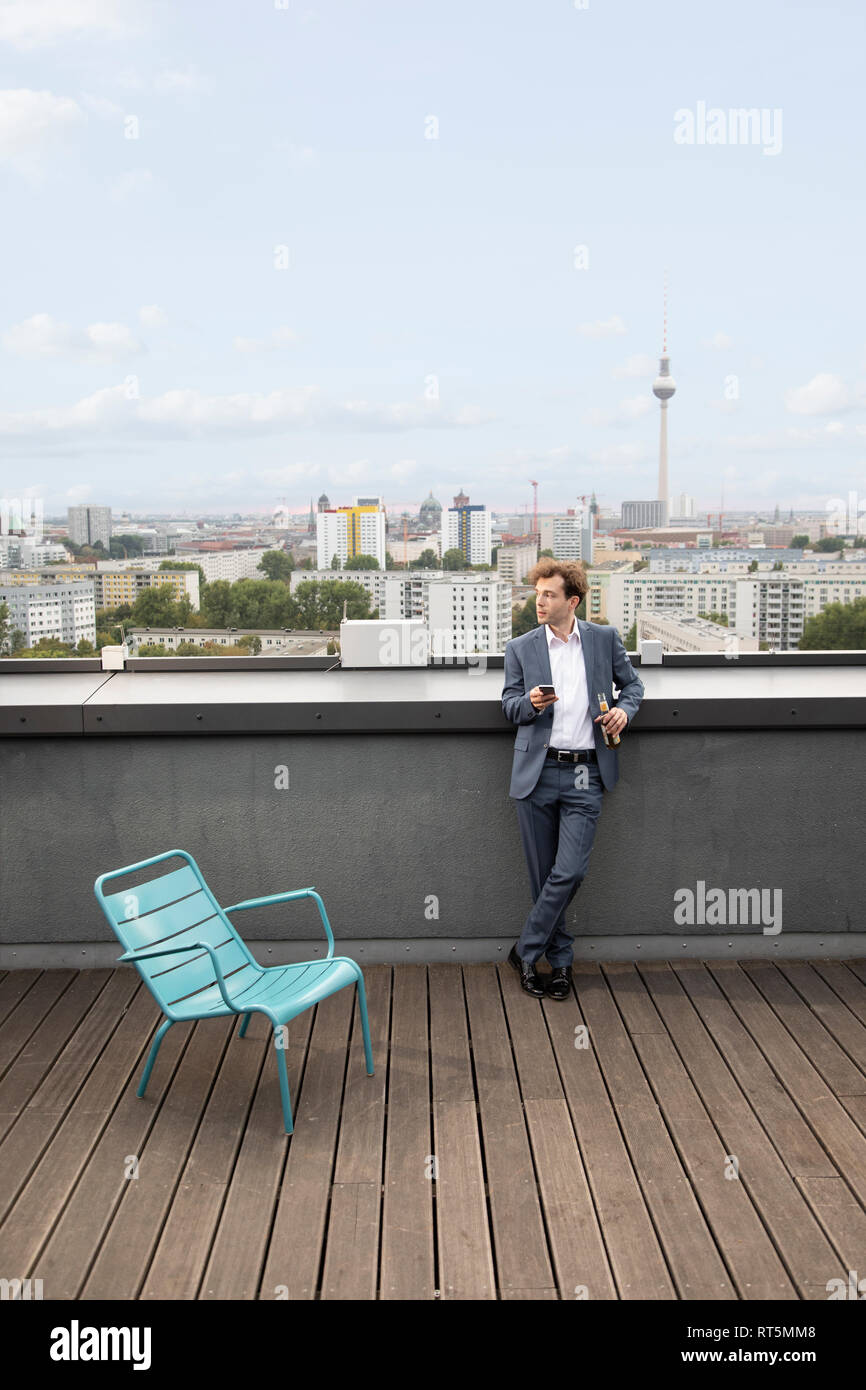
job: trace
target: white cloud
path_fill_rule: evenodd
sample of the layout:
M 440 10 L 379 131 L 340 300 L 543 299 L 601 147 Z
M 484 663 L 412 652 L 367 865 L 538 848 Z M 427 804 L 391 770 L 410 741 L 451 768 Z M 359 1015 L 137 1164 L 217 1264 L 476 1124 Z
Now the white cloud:
M 848 388 L 838 376 L 826 372 L 816 374 L 806 385 L 785 391 L 785 405 L 789 412 L 803 415 L 828 414 L 847 409 L 853 405 Z
M 703 346 L 707 348 L 722 350 L 730 349 L 733 345 L 733 341 L 725 332 L 718 331 L 708 339 L 703 340 Z
M 0 158 L 26 172 L 33 172 L 41 155 L 60 144 L 70 129 L 86 119 L 79 105 L 71 98 L 58 96 L 48 91 L 38 91 L 27 89 L 9 89 L 0 91 Z
M 439 411 L 433 413 L 417 402 L 380 405 L 362 401 L 331 403 L 321 400 L 317 387 L 309 386 L 258 393 L 210 396 L 193 389 L 175 389 L 153 398 L 130 397 L 124 385 L 103 388 L 67 407 L 53 407 L 40 410 L 0 414 L 0 435 L 17 438 L 69 437 L 71 441 L 113 437 L 132 439 L 172 438 L 176 439 L 248 437 L 285 434 L 296 428 L 389 432 L 420 428 L 458 428 L 479 422 L 468 407 L 452 415 Z
M 21 49 L 33 48 L 87 32 L 116 37 L 132 34 L 140 30 L 144 9 L 139 0 L 3 0 L 0 10 L 0 42 L 7 42 Z
M 624 363 L 613 369 L 612 374 L 615 378 L 654 378 L 657 372 L 658 360 L 646 354 L 636 354 L 627 358 Z
M 614 315 L 609 319 L 605 321 L 585 322 L 578 325 L 578 332 L 583 336 L 595 339 L 609 338 L 625 334 L 627 330 L 623 321 L 618 315 Z
M 139 311 L 139 319 L 142 324 L 147 327 L 162 327 L 168 322 L 166 313 L 162 308 L 156 305 L 150 305 L 148 306 L 142 306 Z
M 277 350 L 294 345 L 298 340 L 297 334 L 287 326 L 282 326 L 273 330 L 269 337 L 262 339 L 242 337 L 235 337 L 233 345 L 237 351 L 246 354 L 253 354 Z
M 12 327 L 2 336 L 5 349 L 17 356 L 28 358 L 67 358 L 74 360 L 106 363 L 120 361 L 139 352 L 141 347 L 127 327 L 119 323 L 95 323 L 83 330 L 77 330 L 45 314 L 38 314 Z
M 83 93 L 81 97 L 82 104 L 98 118 L 118 120 L 124 115 L 124 109 L 109 99 L 104 97 L 87 93 Z

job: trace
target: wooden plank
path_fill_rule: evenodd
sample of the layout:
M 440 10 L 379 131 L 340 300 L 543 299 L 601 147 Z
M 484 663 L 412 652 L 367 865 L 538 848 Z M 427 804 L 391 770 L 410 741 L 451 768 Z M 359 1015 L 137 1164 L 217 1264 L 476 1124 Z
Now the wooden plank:
M 37 969 L 25 969 L 9 972 L 3 972 L 0 982 L 0 1026 L 4 1023 L 10 1013 L 14 1010 L 40 977 L 43 972 Z M 0 1027 L 0 1059 L 4 1068 L 9 1055 L 8 1046 Z M 71 977 L 74 972 L 65 972 Z M 50 972 L 56 974 L 60 972 Z
M 6 1079 L 11 1082 L 17 1076 L 19 1092 L 26 1096 L 37 1077 L 42 1078 L 0 1146 L 0 1219 L 4 1218 L 66 1113 L 71 1110 L 93 1066 L 141 982 L 132 970 L 86 972 L 87 980 L 73 982 L 35 1034 Z M 57 1013 L 60 1039 L 69 1038 L 57 1057 L 56 1046 L 44 1039 L 47 1058 L 35 1058 L 30 1054 Z M 75 1014 L 78 1018 L 77 1027 L 72 1025 Z M 91 999 L 90 1007 L 82 1014 Z
M 631 1040 L 622 1023 L 608 987 L 597 966 L 581 963 L 575 970 L 581 1007 L 602 1072 L 641 1186 L 681 1299 L 734 1299 L 736 1293 L 648 1085 Z
M 806 1053 L 779 1022 L 744 971 L 733 963 L 714 964 L 712 970 L 717 982 L 722 982 L 726 997 L 768 1060 L 772 1058 L 773 1070 L 815 1132 L 831 1159 L 861 1202 L 866 1206 L 866 1138 L 835 1097 L 828 1093 L 827 1084 Z
M 377 1255 L 381 1182 L 357 1182 L 353 1183 L 335 1183 L 332 1188 L 321 1295 L 321 1299 L 361 1301 L 375 1300 L 378 1275 Z
M 106 1127 L 95 1145 L 80 1179 L 33 1268 L 33 1277 L 42 1277 L 44 1288 L 52 1299 L 77 1299 L 93 1262 L 128 1185 L 135 1180 L 129 1159 L 141 1155 L 157 1114 L 149 1092 L 144 1099 L 135 1094 L 152 1037 L 143 1033 L 144 1046 L 132 1074 Z M 176 1025 L 167 1034 L 160 1048 L 158 1070 L 160 1084 L 167 1086 L 190 1037 L 190 1029 Z M 139 991 L 135 1001 L 152 998 L 147 991 Z M 158 1014 L 157 1006 L 152 1002 L 154 1015 Z
M 733 1176 L 729 1153 L 707 1112 L 671 1037 L 664 1031 L 631 1032 L 635 1048 L 698 1200 L 741 1299 L 794 1299 L 798 1296 L 741 1180 Z M 635 1009 L 637 990 L 647 990 L 634 964 L 603 969 L 614 999 L 625 1018 Z M 653 1015 L 665 1028 L 660 1015 L 652 1004 Z M 646 1018 L 646 1010 L 637 1007 L 637 1016 Z
M 427 1009 L 427 966 L 406 965 L 394 970 L 388 1086 L 388 1120 L 385 1139 L 385 1166 L 382 1221 L 380 1295 L 383 1300 L 434 1299 L 434 1263 L 433 1181 L 429 1171 L 432 1143 L 430 1103 L 430 1064 Z
M 594 1300 L 617 1299 L 615 1282 L 606 1254 L 586 1175 L 573 1130 L 567 1100 L 527 1099 L 525 1106 L 559 1293 L 563 1299 L 588 1298 Z
M 798 961 L 777 961 L 776 966 L 788 982 L 805 1001 L 808 1007 L 824 1027 L 860 1068 L 861 1075 L 866 1083 L 866 990 L 863 991 L 863 1018 L 853 1011 L 814 967 L 811 963 Z
M 664 1024 L 635 968 L 635 962 L 603 962 L 603 971 L 622 1015 L 626 1030 L 631 1035 L 651 1033 L 665 1036 L 666 1032 Z
M 261 1298 L 287 1297 L 290 1301 L 315 1298 L 317 1294 L 347 1058 L 354 992 L 346 988 L 317 1004 L 306 1067 L 295 1111 L 295 1122 L 262 1279 Z
M 157 1023 L 160 1011 L 137 977 L 127 972 L 118 972 L 117 985 L 133 995 L 82 1087 L 73 1106 L 67 1112 L 0 1229 L 0 1267 L 30 1268 L 69 1198 L 111 1114 L 142 1062 L 142 1051 Z M 55 1297 L 48 1284 L 47 1297 Z M 45 1273 L 40 1267 L 39 1276 L 45 1281 Z M 108 989 L 101 996 L 107 1003 Z
M 831 1178 L 806 1177 L 794 1179 L 824 1228 L 838 1255 L 828 1254 L 816 1275 L 816 1282 L 820 1288 L 822 1275 L 826 1275 L 824 1290 L 828 1280 L 835 1278 L 847 1278 L 848 1271 L 858 1269 L 862 1278 L 863 1252 L 866 1247 L 866 1214 L 841 1177 Z
M 797 1300 L 798 1293 L 764 1227 L 744 1183 L 735 1175 L 728 1151 L 708 1117 L 671 1040 L 664 1035 L 648 1034 L 634 1035 L 637 1051 L 660 1105 L 661 1111 L 718 1247 L 741 1299 Z
M 439 1296 L 444 1300 L 495 1300 L 496 1283 L 487 1211 L 484 1199 L 484 1178 L 475 1101 L 435 1101 L 434 1106 L 434 1150 L 437 1158 L 436 1199 Z
M 509 964 L 498 965 L 499 982 L 523 1100 L 542 1099 L 561 1100 L 564 1094 L 550 1040 L 545 1011 L 557 1007 L 568 1007 L 567 1001 L 542 1001 L 533 999 L 522 990 L 517 973 Z
M 713 1122 L 728 1153 L 737 1157 L 740 1181 L 744 1183 L 796 1287 L 807 1297 L 814 1297 L 821 1285 L 815 1274 L 833 1260 L 833 1249 L 771 1140 L 753 1101 L 759 1084 L 762 1059 L 743 1030 L 701 962 L 641 963 L 640 973 Z
M 750 1033 L 744 1026 L 710 968 L 715 962 L 675 961 L 672 968 L 763 1127 L 778 1151 L 783 1154 L 786 1167 L 793 1176 L 836 1176 L 836 1169 L 795 1105 Z M 729 973 L 738 969 L 734 961 L 725 965 Z
M 192 1024 L 176 1024 L 171 1031 L 192 1031 L 192 1036 L 172 1077 L 158 1060 L 142 1103 L 152 1107 L 156 1117 L 139 1157 L 139 1178 L 129 1181 L 79 1297 L 86 1299 L 107 1299 L 127 1301 L 138 1297 L 163 1225 L 171 1209 L 179 1179 L 227 1045 L 236 1019 L 221 1017 Z
M 547 1246 L 531 1150 L 502 1005 L 496 968 L 492 964 L 463 966 L 477 1094 L 481 1119 L 498 1287 L 501 1292 L 510 1288 L 554 1287 L 555 1283 Z
M 556 1288 L 519 1290 L 513 1289 L 502 1293 L 502 1300 L 519 1301 L 552 1300 L 558 1300 L 558 1294 Z
M 11 988 L 7 1002 L 10 1006 L 0 1030 L 0 1073 L 5 1078 L 29 1040 L 45 1021 L 46 1017 L 73 981 L 77 979 L 78 971 L 43 971 L 28 990 L 22 992 L 20 998 L 13 1003 L 14 995 Z M 62 1019 L 67 1016 L 71 1017 L 73 1026 L 81 1015 L 84 1006 L 79 994 L 71 1012 L 67 1010 L 67 1015 L 58 1014 L 58 1024 L 62 1027 Z M 0 1088 L 0 1113 L 6 1113 L 9 1108 L 15 1109 L 21 1104 L 20 1100 L 7 1100 L 7 1088 L 3 1084 Z M 32 972 L 21 972 L 28 975 Z
M 428 967 L 435 1177 L 434 1188 L 440 1298 L 447 1299 L 496 1299 L 496 1286 L 479 1123 L 472 1071 L 461 966 L 437 963 Z
M 577 1003 L 592 980 L 579 972 L 577 998 L 564 1001 L 550 1001 L 546 1013 L 550 1034 L 584 1167 L 620 1299 L 633 1300 L 668 1300 L 677 1295 L 604 1082 L 591 1033 Z M 587 1039 L 589 1046 L 575 1046 Z M 596 1275 L 596 1287 L 602 1283 Z
M 242 1039 L 238 1036 L 240 1020 L 235 1016 L 233 1034 L 225 1052 L 156 1249 L 140 1294 L 141 1299 L 188 1300 L 197 1298 L 216 1229 L 269 1044 L 266 1037 L 248 1035 Z
M 331 1202 L 326 1235 L 321 1298 L 347 1300 L 376 1299 L 379 1267 L 380 1199 L 382 1195 L 385 1107 L 388 1073 L 388 1040 L 392 973 L 390 965 L 368 966 L 364 972 L 375 1075 L 367 1075 L 360 1012 L 355 989 L 352 1035 L 341 1114 Z
M 266 1041 L 267 1051 L 250 1117 L 244 1130 L 243 1139 L 199 1294 L 200 1299 L 252 1299 L 256 1297 L 272 1225 L 273 1215 L 290 1141 L 284 1130 L 277 1069 L 270 1024 L 263 1015 L 253 1014 L 246 1038 L 260 1037 Z M 307 1010 L 289 1023 L 289 1045 L 286 1056 L 290 1094 L 294 1106 L 299 1095 L 312 1026 L 313 1010 Z
M 799 995 L 787 977 L 777 967 L 775 962 L 742 961 L 742 969 L 770 1007 L 778 1020 L 789 1032 L 836 1095 L 866 1095 L 866 1076 L 841 1048 L 825 1025 Z M 853 1018 L 841 1000 L 836 999 L 835 1004 L 828 1009 L 825 1002 L 825 1014 L 846 1015 L 852 1028 L 859 1029 L 862 1052 L 866 1060 L 866 1029 Z M 825 985 L 827 995 L 831 993 Z
M 860 1023 L 866 1025 L 866 983 L 863 978 L 866 973 L 866 967 L 861 971 L 858 962 L 820 961 L 809 962 L 811 966 L 826 984 L 846 1005 Z

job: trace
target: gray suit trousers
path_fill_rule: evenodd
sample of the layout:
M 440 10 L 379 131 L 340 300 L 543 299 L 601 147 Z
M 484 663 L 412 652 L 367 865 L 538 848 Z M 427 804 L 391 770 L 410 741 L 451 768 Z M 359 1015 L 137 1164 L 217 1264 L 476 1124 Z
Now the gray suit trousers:
M 571 965 L 573 960 L 573 937 L 565 928 L 566 911 L 586 874 L 605 789 L 596 763 L 574 764 L 546 759 L 536 786 L 528 796 L 515 801 L 534 904 L 525 921 L 516 949 L 521 958 L 534 963 L 544 954 L 552 968 Z

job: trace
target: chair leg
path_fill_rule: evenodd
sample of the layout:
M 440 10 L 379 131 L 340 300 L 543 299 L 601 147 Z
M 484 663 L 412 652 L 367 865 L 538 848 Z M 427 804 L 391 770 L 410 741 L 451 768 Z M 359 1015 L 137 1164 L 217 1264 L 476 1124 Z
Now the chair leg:
M 167 1019 L 160 1026 L 155 1036 L 137 1092 L 137 1097 L 143 1097 L 154 1065 L 159 1048 L 164 1037 L 168 1030 L 172 1025 L 173 1020 Z
M 364 1042 L 366 1066 L 367 1075 L 374 1075 L 374 1068 L 364 984 L 360 971 L 356 981 Z
M 274 1044 L 276 1052 L 285 1131 L 288 1135 L 293 1133 L 293 1121 L 287 1074 L 286 1053 L 286 1047 L 279 1045 L 285 1041 L 285 1032 L 280 1026 L 274 1025 Z
M 241 1039 L 244 1037 L 251 1017 L 251 1013 L 247 1013 L 243 1016 L 238 1035 Z

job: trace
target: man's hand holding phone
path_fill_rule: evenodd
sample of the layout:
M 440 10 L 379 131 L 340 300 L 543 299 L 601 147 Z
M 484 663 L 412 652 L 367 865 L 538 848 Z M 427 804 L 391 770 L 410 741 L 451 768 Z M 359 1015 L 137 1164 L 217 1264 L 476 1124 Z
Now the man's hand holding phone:
M 546 708 L 558 699 L 555 693 L 555 689 L 553 685 L 541 685 L 533 688 L 529 693 L 530 700 L 534 708 L 540 711 Z

